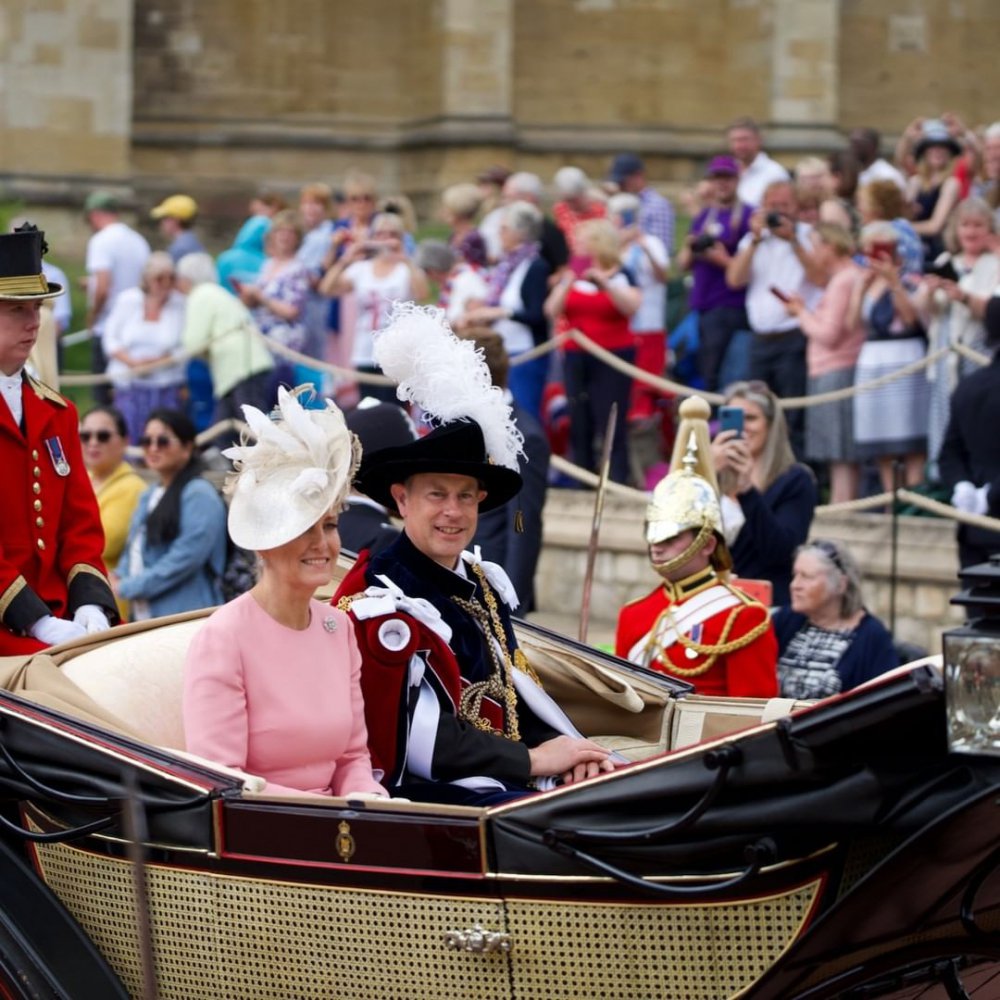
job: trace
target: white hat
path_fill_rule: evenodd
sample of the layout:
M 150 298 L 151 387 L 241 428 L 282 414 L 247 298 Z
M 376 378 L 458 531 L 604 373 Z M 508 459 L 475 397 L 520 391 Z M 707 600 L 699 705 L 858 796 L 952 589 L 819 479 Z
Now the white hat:
M 310 387 L 302 386 L 290 392 L 283 387 L 278 389 L 278 405 L 270 417 L 249 404 L 242 407 L 249 429 L 239 445 L 227 449 L 222 453 L 233 461 L 237 473 L 226 486 L 231 495 L 228 517 L 229 534 L 236 545 L 254 551 L 270 550 L 294 539 L 318 522 L 328 510 L 343 503 L 361 456 L 358 440 L 347 428 L 343 414 L 330 399 L 324 409 L 305 410 L 295 397 Z M 255 444 L 248 443 L 248 437 L 256 438 Z

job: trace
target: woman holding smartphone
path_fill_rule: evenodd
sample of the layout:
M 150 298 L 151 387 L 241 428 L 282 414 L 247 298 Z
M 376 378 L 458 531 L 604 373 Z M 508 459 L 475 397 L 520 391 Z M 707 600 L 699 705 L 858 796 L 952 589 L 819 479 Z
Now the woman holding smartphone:
M 795 461 L 780 401 L 763 381 L 738 382 L 726 388 L 725 405 L 720 411 L 724 427 L 710 445 L 719 482 L 724 530 L 738 576 L 771 582 L 774 605 L 788 604 L 795 551 L 807 539 L 817 499 L 816 484 L 810 469 Z M 729 407 L 742 411 L 742 428 L 727 414 Z
M 862 385 L 877 378 L 892 375 L 926 355 L 926 335 L 915 301 L 916 283 L 904 274 L 896 251 L 898 236 L 891 222 L 875 222 L 863 228 L 860 245 L 868 266 L 854 288 L 847 323 L 861 322 L 867 336 L 857 359 L 855 385 Z M 914 486 L 922 481 L 926 456 L 929 394 L 925 372 L 920 370 L 900 378 L 894 378 L 876 388 L 855 393 L 853 413 L 859 460 L 876 459 L 883 489 L 890 492 L 894 486 L 894 463 L 901 458 L 905 468 L 903 485 Z
M 371 374 L 382 374 L 373 359 L 374 334 L 385 322 L 394 303 L 404 301 L 423 301 L 429 292 L 426 277 L 405 252 L 404 242 L 405 230 L 401 216 L 386 212 L 374 216 L 371 239 L 354 241 L 320 281 L 319 290 L 322 294 L 338 298 L 353 292 L 355 307 L 353 328 L 341 330 L 341 336 L 349 338 L 344 345 L 344 352 L 356 371 Z M 385 402 L 397 403 L 394 386 L 370 385 L 365 388 L 365 393 Z

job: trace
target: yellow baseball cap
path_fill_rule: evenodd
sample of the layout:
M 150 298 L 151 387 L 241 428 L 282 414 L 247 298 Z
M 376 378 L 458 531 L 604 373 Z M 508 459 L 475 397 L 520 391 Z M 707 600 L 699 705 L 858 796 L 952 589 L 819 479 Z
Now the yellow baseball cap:
M 149 212 L 153 219 L 161 219 L 167 217 L 175 218 L 181 221 L 190 221 L 197 215 L 198 207 L 194 199 L 189 196 L 181 194 L 177 194 L 168 197 Z

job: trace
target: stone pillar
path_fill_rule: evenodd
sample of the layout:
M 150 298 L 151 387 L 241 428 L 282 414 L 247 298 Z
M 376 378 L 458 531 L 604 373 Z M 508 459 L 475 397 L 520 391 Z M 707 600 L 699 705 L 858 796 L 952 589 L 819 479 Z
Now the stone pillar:
M 800 148 L 814 144 L 822 148 L 830 142 L 838 120 L 840 20 L 840 0 L 773 0 L 772 71 L 772 90 L 770 104 L 770 119 L 774 130 L 769 137 L 773 146 L 794 145 Z
M 503 141 L 509 137 L 511 130 L 513 83 L 513 58 L 514 0 L 441 0 L 442 51 L 443 55 L 441 113 L 447 128 L 460 130 L 481 139 Z
M 132 3 L 128 0 L 90 0 L 85 5 L 72 0 L 7 0 L 0 8 L 0 172 L 32 178 L 87 174 L 103 178 L 129 177 L 132 105 Z

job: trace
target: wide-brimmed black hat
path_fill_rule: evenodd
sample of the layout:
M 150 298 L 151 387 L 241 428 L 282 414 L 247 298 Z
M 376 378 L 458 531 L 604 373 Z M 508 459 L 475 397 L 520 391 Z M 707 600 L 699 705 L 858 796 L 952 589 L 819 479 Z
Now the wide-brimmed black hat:
M 391 493 L 391 485 L 403 483 L 411 476 L 422 473 L 454 474 L 473 477 L 480 481 L 487 494 L 478 507 L 482 513 L 503 505 L 520 491 L 523 480 L 518 472 L 489 460 L 480 426 L 473 421 L 457 421 L 440 426 L 424 437 L 405 445 L 386 448 L 364 455 L 356 480 L 359 490 L 393 512 L 397 508 Z
M 0 300 L 28 301 L 50 299 L 64 293 L 60 284 L 47 282 L 42 267 L 42 256 L 47 250 L 43 233 L 28 222 L 10 234 L 0 234 Z

